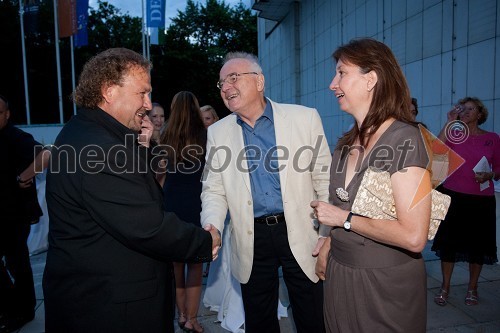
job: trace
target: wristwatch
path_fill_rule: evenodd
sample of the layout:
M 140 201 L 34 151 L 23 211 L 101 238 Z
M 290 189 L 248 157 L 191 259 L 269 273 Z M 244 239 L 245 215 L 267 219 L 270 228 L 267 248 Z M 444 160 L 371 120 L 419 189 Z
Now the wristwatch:
M 350 230 L 351 228 L 351 219 L 354 214 L 352 213 L 354 212 L 349 212 L 349 213 L 346 220 L 344 222 L 343 226 L 345 230 Z

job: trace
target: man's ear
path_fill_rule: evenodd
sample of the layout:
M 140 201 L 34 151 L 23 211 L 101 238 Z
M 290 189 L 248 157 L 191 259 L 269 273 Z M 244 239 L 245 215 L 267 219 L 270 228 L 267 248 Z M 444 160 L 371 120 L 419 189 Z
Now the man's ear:
M 265 86 L 265 78 L 263 74 L 259 74 L 257 78 L 257 85 L 258 91 L 263 91 Z
M 113 85 L 109 85 L 105 84 L 101 89 L 101 93 L 105 102 L 108 103 L 110 103 L 115 93 L 115 86 Z
M 376 84 L 378 80 L 378 77 L 376 72 L 372 70 L 366 74 L 367 80 L 367 89 L 368 91 L 372 91 Z

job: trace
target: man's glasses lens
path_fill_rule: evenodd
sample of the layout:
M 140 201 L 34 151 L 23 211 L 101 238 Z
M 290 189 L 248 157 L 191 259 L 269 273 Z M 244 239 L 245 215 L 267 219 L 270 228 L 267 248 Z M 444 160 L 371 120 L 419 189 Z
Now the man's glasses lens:
M 259 73 L 255 72 L 246 72 L 242 73 L 234 73 L 230 74 L 224 79 L 220 79 L 217 83 L 217 85 L 218 89 L 222 89 L 225 83 L 234 84 L 237 80 L 239 76 L 244 75 L 250 74 L 259 75 Z

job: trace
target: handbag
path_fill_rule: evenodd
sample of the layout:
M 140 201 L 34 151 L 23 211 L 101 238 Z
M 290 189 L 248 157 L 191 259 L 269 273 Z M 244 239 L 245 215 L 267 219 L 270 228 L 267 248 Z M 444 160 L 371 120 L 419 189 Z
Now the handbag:
M 389 172 L 385 171 L 381 171 L 370 166 L 366 171 L 361 182 L 359 189 L 353 203 L 351 210 L 353 213 L 373 219 L 386 219 L 393 220 L 397 219 L 394 197 L 393 198 L 390 176 Z M 429 240 L 433 240 L 441 222 L 446 216 L 451 201 L 451 197 L 433 189 L 431 193 L 432 202 L 430 222 L 428 237 Z

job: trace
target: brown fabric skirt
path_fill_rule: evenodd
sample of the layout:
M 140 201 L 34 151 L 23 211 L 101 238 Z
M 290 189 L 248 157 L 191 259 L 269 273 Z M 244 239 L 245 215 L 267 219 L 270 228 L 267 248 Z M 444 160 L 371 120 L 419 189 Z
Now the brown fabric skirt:
M 426 331 L 426 274 L 424 262 L 420 254 L 409 254 L 400 249 L 390 247 L 366 239 L 364 244 L 340 244 L 332 239 L 332 248 L 327 267 L 327 278 L 324 284 L 324 302 L 325 324 L 327 332 L 411 332 L 420 333 Z

